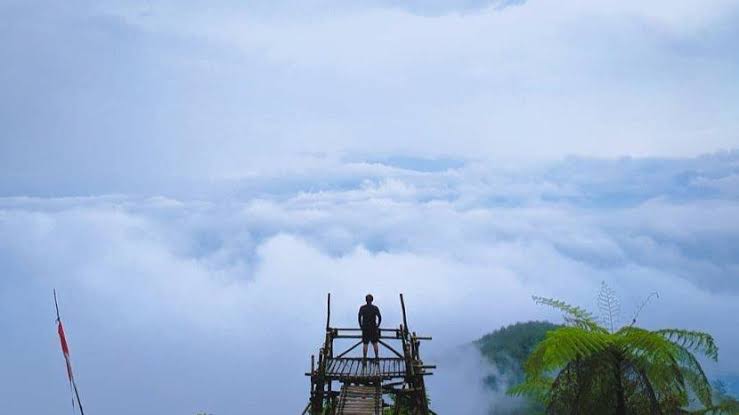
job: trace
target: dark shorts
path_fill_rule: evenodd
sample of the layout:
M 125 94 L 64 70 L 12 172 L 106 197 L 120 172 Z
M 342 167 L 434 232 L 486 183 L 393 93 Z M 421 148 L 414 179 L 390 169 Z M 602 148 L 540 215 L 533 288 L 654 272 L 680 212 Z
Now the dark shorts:
M 378 343 L 379 339 L 379 328 L 375 327 L 362 327 L 362 341 L 364 344 L 373 343 Z

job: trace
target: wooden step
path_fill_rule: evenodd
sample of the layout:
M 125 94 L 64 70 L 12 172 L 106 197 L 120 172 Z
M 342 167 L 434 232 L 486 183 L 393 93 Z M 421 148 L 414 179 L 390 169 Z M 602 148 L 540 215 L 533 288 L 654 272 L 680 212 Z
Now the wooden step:
M 406 365 L 404 359 L 396 358 L 365 359 L 359 358 L 329 358 L 326 362 L 326 377 L 340 381 L 361 383 L 362 380 L 371 381 L 378 379 L 386 379 L 403 378 L 406 374 Z
M 382 408 L 382 396 L 379 383 L 375 386 L 361 385 L 348 385 L 344 384 L 341 389 L 339 399 L 337 403 L 337 415 L 380 415 Z

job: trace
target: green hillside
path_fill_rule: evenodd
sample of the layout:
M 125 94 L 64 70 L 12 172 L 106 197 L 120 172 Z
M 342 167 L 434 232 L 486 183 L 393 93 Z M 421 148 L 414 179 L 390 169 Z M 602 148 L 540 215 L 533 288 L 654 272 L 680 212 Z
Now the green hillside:
M 534 321 L 530 322 L 517 323 L 504 327 L 484 336 L 475 342 L 484 357 L 498 369 L 501 380 L 491 376 L 487 381 L 492 388 L 497 389 L 502 386 L 501 382 L 508 384 L 515 384 L 523 380 L 523 364 L 533 349 L 545 336 L 548 331 L 558 327 L 558 325 L 543 321 Z
M 475 342 L 481 353 L 497 370 L 497 375 L 490 375 L 485 380 L 486 385 L 493 391 L 504 394 L 508 387 L 520 383 L 523 379 L 523 364 L 533 349 L 545 336 L 547 332 L 560 326 L 544 321 L 532 321 L 528 322 L 517 323 L 504 327 L 484 336 Z M 520 401 L 496 406 L 495 415 L 525 415 L 541 413 L 542 409 L 538 404 L 520 398 Z

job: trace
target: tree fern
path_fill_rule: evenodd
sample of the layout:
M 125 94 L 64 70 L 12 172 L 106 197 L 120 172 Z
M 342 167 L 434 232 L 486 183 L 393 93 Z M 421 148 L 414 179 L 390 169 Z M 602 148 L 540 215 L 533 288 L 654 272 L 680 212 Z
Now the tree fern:
M 627 326 L 617 329 L 620 307 L 614 292 L 604 282 L 598 300 L 601 325 L 587 310 L 551 298 L 533 297 L 535 302 L 555 308 L 563 312 L 567 325 L 550 331 L 531 353 L 524 366 L 526 376 L 524 382 L 508 390 L 511 395 L 527 395 L 542 401 L 550 414 L 571 413 L 596 413 L 604 415 L 690 413 L 686 408 L 691 406 L 691 398 L 695 397 L 702 407 L 693 413 L 722 414 L 725 409 L 713 403 L 711 387 L 694 353 L 699 353 L 714 360 L 718 359 L 718 350 L 712 337 L 707 333 L 677 329 L 651 331 L 634 326 L 636 318 Z

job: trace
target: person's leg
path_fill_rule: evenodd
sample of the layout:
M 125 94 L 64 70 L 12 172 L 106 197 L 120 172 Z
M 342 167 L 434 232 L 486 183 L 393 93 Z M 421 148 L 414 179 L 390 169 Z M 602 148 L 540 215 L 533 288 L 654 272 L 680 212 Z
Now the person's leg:
M 378 342 L 373 342 L 373 347 L 374 351 L 375 359 L 378 359 L 379 357 L 379 346 Z
M 365 361 L 367 357 L 368 347 L 369 344 L 367 343 L 363 343 L 363 358 Z

